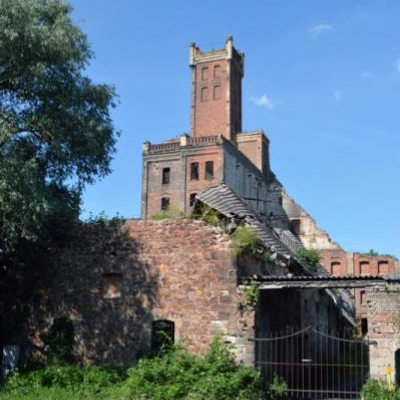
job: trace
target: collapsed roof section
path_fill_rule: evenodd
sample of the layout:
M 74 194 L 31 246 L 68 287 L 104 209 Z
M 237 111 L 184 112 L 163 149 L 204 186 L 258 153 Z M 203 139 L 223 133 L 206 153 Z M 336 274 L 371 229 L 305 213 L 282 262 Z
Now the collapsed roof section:
M 208 188 L 196 195 L 196 199 L 216 210 L 227 218 L 237 222 L 241 222 L 252 229 L 257 236 L 262 242 L 273 254 L 276 253 L 280 260 L 284 262 L 287 267 L 294 268 L 297 273 L 309 274 L 306 265 L 296 258 L 295 253 L 304 248 L 300 241 L 288 230 L 278 229 L 272 228 L 268 222 L 267 218 L 258 214 L 247 201 L 237 195 L 225 184 L 220 184 Z
M 299 239 L 288 230 L 271 227 L 266 217 L 259 215 L 247 201 L 237 195 L 225 184 L 220 184 L 208 188 L 196 195 L 196 200 L 216 210 L 227 218 L 236 223 L 242 222 L 247 226 L 251 228 L 256 235 L 262 242 L 275 256 L 282 266 L 286 266 L 290 271 L 297 275 L 312 275 L 306 265 L 296 257 L 295 253 L 304 248 Z M 351 323 L 355 326 L 354 316 L 354 305 L 349 292 L 342 289 L 324 289 L 341 311 L 343 316 Z M 318 271 L 318 275 L 326 276 L 330 275 L 322 266 Z

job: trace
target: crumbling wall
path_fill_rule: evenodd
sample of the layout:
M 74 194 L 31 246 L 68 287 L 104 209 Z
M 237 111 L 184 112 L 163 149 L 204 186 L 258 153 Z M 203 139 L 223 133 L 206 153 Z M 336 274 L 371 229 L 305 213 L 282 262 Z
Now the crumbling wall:
M 396 378 L 397 383 L 399 382 L 400 370 L 399 350 L 400 348 L 400 284 L 393 284 L 387 285 L 383 284 L 375 287 L 368 288 L 366 293 L 367 297 L 364 306 L 368 324 L 368 337 L 370 341 L 370 374 L 372 378 L 386 380 L 387 372 L 389 365 L 393 371 L 391 374 L 392 381 Z
M 75 336 L 75 351 L 78 358 L 85 362 L 128 362 L 150 350 L 152 323 L 157 320 L 168 320 L 174 323 L 176 339 L 187 337 L 186 344 L 191 351 L 201 352 L 206 349 L 214 334 L 218 332 L 229 336 L 238 346 L 239 358 L 245 360 L 247 354 L 251 357 L 253 352 L 251 348 L 247 351 L 244 343 L 248 343 L 243 325 L 239 322 L 237 284 L 237 271 L 229 249 L 229 237 L 217 228 L 211 227 L 200 221 L 177 220 L 173 221 L 129 221 L 119 228 L 108 227 L 101 224 L 90 224 L 77 227 L 69 240 L 54 248 L 52 258 L 51 282 L 42 285 L 39 281 L 37 289 L 39 296 L 27 324 L 27 333 L 32 343 L 39 347 L 43 345 L 40 336 L 56 318 L 68 317 L 73 320 Z

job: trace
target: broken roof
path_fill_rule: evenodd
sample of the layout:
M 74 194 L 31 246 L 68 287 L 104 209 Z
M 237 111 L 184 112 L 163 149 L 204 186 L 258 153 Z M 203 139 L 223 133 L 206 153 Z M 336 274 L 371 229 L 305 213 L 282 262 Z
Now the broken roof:
M 197 199 L 229 218 L 243 221 L 248 226 L 252 228 L 254 232 L 267 248 L 274 252 L 278 252 L 282 256 L 287 259 L 294 258 L 294 253 L 303 247 L 297 238 L 288 231 L 280 229 L 276 230 L 270 226 L 266 218 L 257 213 L 248 202 L 234 193 L 226 184 L 221 184 L 207 188 L 196 196 Z
M 303 272 L 309 273 L 306 265 L 296 258 L 294 253 L 304 248 L 299 239 L 288 230 L 280 229 L 275 229 L 269 224 L 267 219 L 256 212 L 248 202 L 234 193 L 235 192 L 224 183 L 208 188 L 196 195 L 196 199 L 216 210 L 230 219 L 243 221 L 245 225 L 250 227 L 267 248 L 274 252 L 278 253 L 282 258 L 287 260 L 288 266 L 292 260 L 302 268 Z M 354 325 L 354 306 L 350 294 L 345 289 L 337 289 L 334 291 L 329 289 L 325 289 L 328 295 L 332 297 L 335 303 L 339 308 L 344 316 Z M 326 277 L 330 275 L 322 266 L 318 272 Z

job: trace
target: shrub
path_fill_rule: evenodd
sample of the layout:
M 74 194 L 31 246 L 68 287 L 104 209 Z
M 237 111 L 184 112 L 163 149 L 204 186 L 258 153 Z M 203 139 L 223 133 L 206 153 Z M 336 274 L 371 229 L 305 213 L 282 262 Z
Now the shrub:
M 257 247 L 262 247 L 262 243 L 256 235 L 251 228 L 244 226 L 238 226 L 235 231 L 231 236 L 232 244 L 232 251 L 233 255 L 238 255 L 245 251 L 249 251 L 255 254 Z
M 131 400 L 135 399 L 168 400 L 174 399 L 191 400 L 219 400 L 223 399 L 252 400 L 265 399 L 261 381 L 261 376 L 258 370 L 240 365 L 235 360 L 228 347 L 222 343 L 220 339 L 215 338 L 204 356 L 198 356 L 191 354 L 180 344 L 172 346 L 160 355 L 152 358 L 141 359 L 132 367 L 128 369 L 104 366 L 94 367 L 83 367 L 68 365 L 53 365 L 40 370 L 23 373 L 15 372 L 9 376 L 3 390 L 0 390 L 0 400 L 26 400 L 30 399 L 53 400 L 106 400 Z
M 317 273 L 318 269 L 318 265 L 320 261 L 320 255 L 318 251 L 313 249 L 302 249 L 296 253 L 296 256 L 302 261 L 308 265 L 311 273 Z
M 212 343 L 208 351 L 202 356 L 196 356 L 192 355 L 180 345 L 176 345 L 169 351 L 160 357 L 156 357 L 152 359 L 141 360 L 137 365 L 129 370 L 127 379 L 121 393 L 129 398 L 138 398 L 158 400 L 181 399 L 211 400 L 230 399 L 259 399 L 262 393 L 260 373 L 255 369 L 242 366 L 237 364 L 229 350 L 217 337 Z
M 97 367 L 89 367 L 52 365 L 42 369 L 25 373 L 15 372 L 8 377 L 3 392 L 0 392 L 0 399 L 22 399 L 26 398 L 49 399 L 72 399 L 99 398 L 115 385 L 119 384 L 126 378 L 125 369 L 106 365 Z
M 387 384 L 382 381 L 377 380 L 373 379 L 369 379 L 364 385 L 362 389 L 361 395 L 364 400 L 398 400 L 400 397 L 400 388 L 395 388 L 391 391 L 388 390 Z

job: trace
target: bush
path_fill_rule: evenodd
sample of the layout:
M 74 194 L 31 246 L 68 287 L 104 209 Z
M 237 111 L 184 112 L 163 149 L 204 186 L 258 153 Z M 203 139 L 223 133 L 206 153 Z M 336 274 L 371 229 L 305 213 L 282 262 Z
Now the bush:
M 299 259 L 308 265 L 310 272 L 314 274 L 317 273 L 318 269 L 318 265 L 320 261 L 320 255 L 318 251 L 313 249 L 302 249 L 297 252 L 296 255 Z
M 364 385 L 362 389 L 361 395 L 364 400 L 398 400 L 400 397 L 400 388 L 395 388 L 391 391 L 388 390 L 387 384 L 382 381 L 377 380 L 373 379 L 369 379 Z
M 42 369 L 25 373 L 14 372 L 7 380 L 3 392 L 0 392 L 0 399 L 22 399 L 26 398 L 49 399 L 83 399 L 100 398 L 99 395 L 107 393 L 108 390 L 120 383 L 126 378 L 125 369 L 116 367 L 107 366 L 91 367 L 69 366 L 52 365 Z
M 234 232 L 231 237 L 232 243 L 231 242 L 232 248 L 231 247 L 232 254 L 236 256 L 246 251 L 248 251 L 254 254 L 259 246 L 261 249 L 263 246 L 260 240 L 257 236 L 252 229 L 246 226 L 238 226 Z
M 219 400 L 223 399 L 252 400 L 265 399 L 260 373 L 255 369 L 239 365 L 235 360 L 228 347 L 217 338 L 212 343 L 208 351 L 202 357 L 191 354 L 180 344 L 172 346 L 160 355 L 152 358 L 141 359 L 132 367 L 127 369 L 107 366 L 91 367 L 83 367 L 68 365 L 53 365 L 40 370 L 23 373 L 15 372 L 9 376 L 4 387 L 0 392 L 0 400 L 26 400 L 30 399 L 53 400 L 131 400 L 135 399 L 168 400 L 176 399 L 189 400 Z
M 242 366 L 237 364 L 229 350 L 219 339 L 215 339 L 204 356 L 196 356 L 192 355 L 180 345 L 175 346 L 168 352 L 162 356 L 151 359 L 142 360 L 133 368 L 128 371 L 128 376 L 121 393 L 131 399 L 139 398 L 158 400 L 183 399 L 204 400 L 237 399 L 259 399 L 262 395 L 260 373 L 255 369 Z

